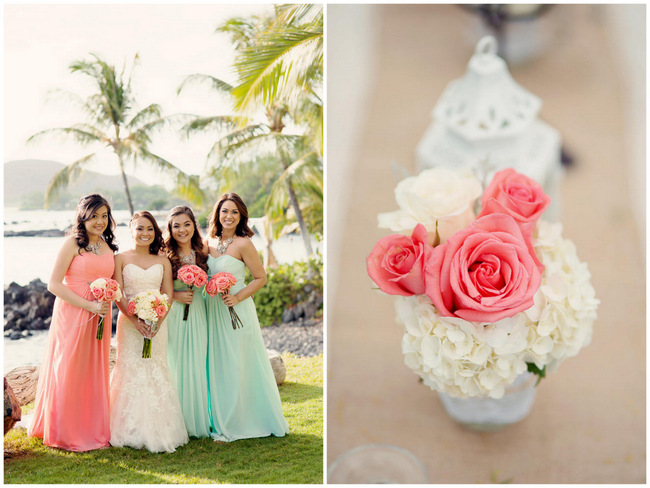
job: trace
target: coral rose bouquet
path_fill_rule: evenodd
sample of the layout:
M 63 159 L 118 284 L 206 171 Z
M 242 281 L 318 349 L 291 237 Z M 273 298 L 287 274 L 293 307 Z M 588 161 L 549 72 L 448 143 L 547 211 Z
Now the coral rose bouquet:
M 211 298 L 219 294 L 224 295 L 228 293 L 231 287 L 235 285 L 237 281 L 235 277 L 231 273 L 223 272 L 219 272 L 212 276 L 205 286 L 204 292 L 208 294 Z M 231 319 L 233 330 L 243 326 L 242 322 L 233 307 L 228 307 Z
M 109 278 L 98 278 L 89 284 L 91 295 L 99 302 L 109 302 L 121 300 L 122 294 L 117 281 Z M 98 340 L 102 340 L 103 336 L 104 322 L 105 317 L 101 316 L 98 322 L 98 327 L 96 337 Z
M 152 327 L 152 332 L 157 331 L 161 320 L 166 314 L 170 306 L 168 296 L 155 289 L 140 292 L 133 297 L 128 303 L 127 312 L 131 315 L 135 315 L 146 323 Z M 151 358 L 151 339 L 145 337 L 144 342 L 142 356 L 144 358 Z
M 405 362 L 431 388 L 455 397 L 501 398 L 519 375 L 528 371 L 542 377 L 589 344 L 598 304 L 586 264 L 578 260 L 574 243 L 562 237 L 562 224 L 547 222 L 539 218 L 551 201 L 538 183 L 510 168 L 496 173 L 482 195 L 480 182 L 468 172 L 434 168 L 397 184 L 396 198 L 401 210 L 378 216 L 380 225 L 406 234 L 385 236 L 374 247 L 367 259 L 368 274 L 383 292 L 397 296 L 397 320 L 404 328 L 402 346 Z M 474 217 L 474 209 L 480 196 L 480 212 Z
M 178 279 L 186 285 L 190 291 L 193 287 L 200 288 L 207 284 L 208 278 L 207 273 L 197 265 L 184 265 L 178 269 L 177 275 Z M 187 320 L 189 311 L 190 304 L 185 304 L 183 319 L 185 321 Z

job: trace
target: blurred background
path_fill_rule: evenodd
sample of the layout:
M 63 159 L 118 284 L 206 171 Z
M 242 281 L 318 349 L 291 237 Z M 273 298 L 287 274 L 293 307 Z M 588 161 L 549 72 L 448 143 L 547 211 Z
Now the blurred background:
M 328 233 L 327 278 L 328 418 L 327 465 L 351 449 L 369 443 L 389 444 L 410 450 L 424 463 L 432 483 L 645 483 L 646 380 L 645 341 L 645 72 L 645 5 L 573 5 L 485 7 L 442 5 L 329 5 L 327 34 L 328 64 L 327 123 Z M 514 80 L 543 101 L 539 118 L 559 132 L 563 146 L 558 218 L 564 225 L 564 236 L 575 241 L 580 259 L 588 263 L 600 305 L 591 345 L 541 382 L 531 414 L 522 422 L 498 433 L 475 433 L 458 426 L 446 415 L 436 393 L 418 382 L 418 378 L 403 362 L 400 327 L 394 322 L 393 298 L 376 291 L 366 273 L 365 259 L 377 240 L 391 232 L 377 228 L 377 213 L 397 210 L 393 190 L 400 177 L 395 165 L 416 173 L 416 148 L 431 123 L 431 112 L 448 83 L 463 76 L 477 41 L 485 34 L 495 34 Z

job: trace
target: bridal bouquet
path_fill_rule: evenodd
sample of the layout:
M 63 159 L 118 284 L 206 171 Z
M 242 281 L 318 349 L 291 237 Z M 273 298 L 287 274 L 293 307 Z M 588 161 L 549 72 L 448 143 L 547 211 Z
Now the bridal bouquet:
M 178 269 L 177 276 L 179 280 L 188 286 L 188 290 L 192 287 L 202 288 L 207 283 L 208 279 L 207 273 L 197 265 L 184 265 Z M 187 320 L 190 304 L 185 304 L 183 319 L 185 321 Z
M 89 284 L 89 285 L 92 296 L 99 302 L 119 301 L 123 297 L 117 281 L 109 278 L 99 278 Z M 103 316 L 99 319 L 96 337 L 98 340 L 102 340 L 103 336 L 104 322 L 104 318 Z
M 541 220 L 540 216 L 550 203 L 550 199 L 535 181 L 511 169 L 497 172 L 485 190 L 470 172 L 434 168 L 403 180 L 396 187 L 395 194 L 400 210 L 379 215 L 379 225 L 401 233 L 381 238 L 367 258 L 368 274 L 383 292 L 397 296 L 397 320 L 405 329 L 402 346 L 406 364 L 431 388 L 459 398 L 485 396 L 500 398 L 517 376 L 527 371 L 537 374 L 540 379 L 557 368 L 561 362 L 589 344 L 598 304 L 586 264 L 578 260 L 574 243 L 562 237 L 562 225 Z M 481 205 L 477 216 L 474 207 L 479 195 Z
M 152 326 L 152 333 L 158 330 L 160 320 L 164 317 L 170 307 L 168 296 L 155 289 L 141 292 L 137 294 L 129 301 L 127 311 L 131 315 L 135 315 L 142 320 L 148 325 Z M 144 358 L 151 358 L 151 339 L 145 337 L 144 342 L 142 356 Z
M 227 294 L 232 286 L 236 284 L 237 280 L 232 274 L 225 272 L 220 272 L 212 276 L 212 277 L 205 286 L 205 292 L 212 297 L 218 294 Z M 244 327 L 241 321 L 233 307 L 228 307 L 231 318 L 231 322 L 233 329 L 237 329 L 239 327 Z

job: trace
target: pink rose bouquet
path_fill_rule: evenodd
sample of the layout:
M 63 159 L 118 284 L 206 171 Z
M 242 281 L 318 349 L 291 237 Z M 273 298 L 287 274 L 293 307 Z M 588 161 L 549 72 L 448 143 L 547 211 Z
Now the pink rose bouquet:
M 368 274 L 382 292 L 397 296 L 397 319 L 405 328 L 402 344 L 405 361 L 430 387 L 457 397 L 489 396 L 498 399 L 517 376 L 528 371 L 543 376 L 589 343 L 598 304 L 586 264 L 578 261 L 573 243 L 561 237 L 561 225 L 539 219 L 551 201 L 537 182 L 511 169 L 496 172 L 480 199 L 482 206 L 476 218 L 468 224 L 462 220 L 454 221 L 455 228 L 448 226 L 442 243 L 432 222 L 416 223 L 410 236 L 399 234 L 382 238 L 374 247 L 367 259 Z M 426 179 L 411 184 L 424 198 L 410 198 L 409 215 L 434 215 L 427 205 L 445 208 L 447 198 L 454 203 L 449 209 L 477 194 L 462 189 L 457 175 L 449 186 L 445 184 L 446 172 L 439 172 L 429 194 Z M 444 220 L 445 216 L 437 209 L 435 216 Z M 399 203 L 407 199 L 408 195 L 400 195 Z M 468 185 L 475 183 L 466 179 Z
M 223 295 L 227 294 L 232 286 L 236 284 L 237 280 L 232 274 L 225 272 L 219 272 L 211 277 L 205 286 L 204 292 L 213 297 L 219 294 Z M 233 307 L 228 307 L 231 318 L 231 322 L 233 329 L 236 329 L 244 326 Z
M 160 292 L 160 290 L 153 289 L 144 291 L 137 294 L 129 301 L 127 308 L 128 313 L 136 316 L 152 327 L 152 331 L 157 331 L 160 321 L 166 314 L 170 306 L 168 296 Z M 151 358 L 151 339 L 145 337 L 144 340 L 142 358 Z
M 98 302 L 107 302 L 118 301 L 123 297 L 117 281 L 109 278 L 99 278 L 89 284 L 91 294 Z M 99 341 L 103 339 L 104 317 L 99 317 L 98 326 L 96 337 Z
M 208 278 L 207 273 L 197 265 L 184 265 L 178 269 L 177 275 L 178 279 L 186 285 L 190 289 L 193 287 L 200 288 L 207 284 Z M 185 321 L 187 320 L 190 304 L 185 304 L 183 319 Z

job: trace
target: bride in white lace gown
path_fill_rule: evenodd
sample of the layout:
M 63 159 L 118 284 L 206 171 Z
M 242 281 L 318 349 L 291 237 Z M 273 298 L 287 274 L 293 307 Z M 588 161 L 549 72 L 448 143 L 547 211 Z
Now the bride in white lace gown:
M 110 445 L 121 447 L 145 448 L 152 452 L 172 452 L 179 446 L 189 441 L 180 404 L 167 361 L 167 326 L 164 319 L 157 332 L 152 337 L 151 328 L 142 321 L 127 313 L 128 300 L 141 291 L 159 289 L 170 297 L 173 292 L 171 265 L 167 257 L 158 255 L 162 242 L 162 234 L 153 217 L 147 212 L 137 212 L 129 224 L 136 248 L 116 256 L 115 278 L 123 288 L 125 297 L 118 305 L 121 311 L 118 321 L 117 336 L 117 359 L 110 381 Z M 142 358 L 144 336 L 151 337 L 151 358 Z

